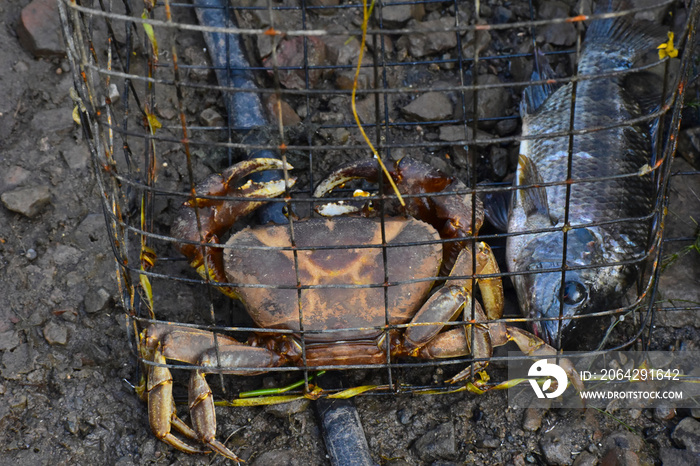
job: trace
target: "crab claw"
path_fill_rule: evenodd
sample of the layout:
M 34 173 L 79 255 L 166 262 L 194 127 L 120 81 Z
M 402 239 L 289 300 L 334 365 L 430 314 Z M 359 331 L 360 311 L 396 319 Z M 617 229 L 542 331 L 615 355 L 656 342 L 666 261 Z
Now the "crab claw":
M 228 168 L 221 173 L 211 175 L 195 187 L 196 198 L 187 200 L 180 208 L 171 229 L 171 236 L 182 241 L 177 244 L 178 249 L 190 260 L 190 264 L 195 267 L 200 275 L 206 278 L 205 268 L 209 270 L 209 278 L 218 282 L 226 282 L 223 268 L 221 248 L 206 248 L 203 254 L 202 242 L 217 244 L 219 236 L 231 228 L 235 222 L 267 202 L 263 200 L 246 200 L 246 198 L 273 198 L 283 194 L 296 183 L 296 179 L 291 176 L 285 186 L 285 180 L 276 180 L 259 183 L 250 181 L 240 184 L 244 177 L 256 172 L 271 170 L 291 170 L 293 166 L 280 160 L 271 158 L 258 158 L 240 162 Z M 203 266 L 206 260 L 208 267 Z M 226 199 L 227 196 L 236 199 Z

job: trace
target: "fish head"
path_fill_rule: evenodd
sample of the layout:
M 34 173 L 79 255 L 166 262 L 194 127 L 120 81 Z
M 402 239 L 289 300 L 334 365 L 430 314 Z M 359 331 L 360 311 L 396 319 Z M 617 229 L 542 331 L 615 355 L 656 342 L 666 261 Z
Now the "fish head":
M 601 288 L 607 287 L 605 267 L 596 267 L 595 264 L 604 263 L 604 251 L 599 236 L 586 229 L 575 229 L 568 232 L 566 248 L 566 268 L 562 267 L 562 256 L 564 237 L 563 232 L 553 232 L 536 235 L 520 252 L 516 260 L 516 271 L 525 273 L 512 276 L 523 315 L 532 319 L 533 333 L 551 346 L 558 348 L 570 338 L 574 330 L 582 320 L 573 317 L 600 310 L 601 302 L 609 293 Z

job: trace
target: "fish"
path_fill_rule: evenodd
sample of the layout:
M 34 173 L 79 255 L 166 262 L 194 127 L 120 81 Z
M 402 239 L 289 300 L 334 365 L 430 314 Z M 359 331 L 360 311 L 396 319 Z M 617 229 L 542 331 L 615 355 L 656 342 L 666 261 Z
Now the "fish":
M 643 269 L 651 239 L 655 181 L 645 168 L 654 163 L 658 120 L 627 125 L 625 121 L 641 117 L 658 108 L 662 99 L 658 80 L 653 73 L 638 71 L 591 79 L 586 76 L 631 69 L 648 51 L 655 51 L 665 36 L 661 26 L 637 26 L 624 18 L 593 20 L 586 32 L 577 66 L 580 79 L 555 88 L 550 84 L 531 85 L 524 90 L 520 108 L 523 134 L 507 220 L 506 261 L 523 315 L 532 320 L 533 333 L 555 348 L 560 348 L 573 338 L 584 319 L 575 317 L 595 312 L 617 309 L 623 306 L 626 294 Z M 572 120 L 574 131 L 606 126 L 605 130 L 547 138 L 547 134 L 568 132 Z M 546 63 L 532 75 L 536 80 L 549 78 L 552 72 Z

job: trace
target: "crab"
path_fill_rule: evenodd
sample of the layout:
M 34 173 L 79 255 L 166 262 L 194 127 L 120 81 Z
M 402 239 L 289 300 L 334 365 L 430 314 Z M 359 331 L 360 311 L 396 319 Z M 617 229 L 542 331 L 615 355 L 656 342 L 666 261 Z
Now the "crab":
M 197 198 L 183 203 L 171 231 L 178 247 L 195 269 L 227 295 L 240 300 L 259 329 L 244 343 L 226 335 L 174 324 L 154 323 L 141 332 L 141 357 L 157 365 L 147 365 L 146 387 L 150 424 L 156 437 L 187 453 L 215 452 L 237 462 L 239 458 L 216 438 L 216 422 L 212 393 L 205 379 L 207 371 L 241 375 L 259 374 L 275 367 L 291 364 L 305 367 L 386 364 L 388 359 L 408 357 L 427 359 L 471 356 L 477 361 L 451 378 L 450 383 L 464 380 L 486 367 L 493 348 L 513 340 L 524 354 L 536 357 L 553 357 L 557 351 L 532 334 L 499 321 L 503 310 L 503 290 L 496 261 L 487 244 L 473 240 L 483 221 L 483 205 L 462 182 L 411 158 L 402 158 L 389 173 L 407 203 L 403 207 L 386 204 L 383 219 L 366 201 L 322 205 L 317 211 L 324 215 L 337 209 L 354 214 L 293 220 L 293 242 L 289 225 L 267 225 L 247 227 L 233 234 L 222 249 L 218 239 L 237 221 L 266 202 L 246 199 L 282 196 L 295 178 L 260 183 L 242 182 L 248 174 L 266 170 L 289 170 L 293 167 L 275 159 L 255 159 L 235 164 L 220 174 L 212 175 L 196 187 Z M 350 163 L 336 170 L 318 185 L 313 195 L 319 198 L 354 178 L 377 183 L 383 175 L 375 159 Z M 172 377 L 165 364 L 169 359 L 201 367 L 192 371 L 189 388 L 189 406 L 192 428 L 178 418 L 172 395 Z M 472 299 L 472 284 L 479 284 L 483 305 Z M 172 433 L 172 428 L 203 445 L 196 447 Z M 565 368 L 574 382 L 578 380 L 570 363 Z M 463 313 L 466 324 L 449 324 Z M 215 196 L 236 197 L 226 201 Z

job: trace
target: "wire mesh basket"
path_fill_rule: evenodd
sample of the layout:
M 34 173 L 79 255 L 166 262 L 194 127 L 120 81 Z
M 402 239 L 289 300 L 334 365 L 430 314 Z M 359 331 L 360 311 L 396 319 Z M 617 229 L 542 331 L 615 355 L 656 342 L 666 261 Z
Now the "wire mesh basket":
M 75 82 L 73 96 L 98 179 L 124 307 L 128 313 L 135 348 L 140 347 L 139 333 L 151 325 L 177 324 L 181 331 L 209 337 L 214 361 L 206 365 L 197 353 L 155 362 L 137 352 L 143 365 L 236 374 L 277 373 L 283 381 L 304 380 L 304 391 L 311 391 L 310 377 L 321 369 L 371 369 L 371 393 L 412 393 L 423 390 L 454 389 L 446 380 L 482 363 L 509 359 L 466 348 L 459 356 L 445 359 L 398 357 L 391 342 L 417 323 L 390 308 L 393 295 L 419 294 L 424 302 L 432 286 L 459 280 L 475 295 L 459 314 L 439 322 L 447 331 L 459 329 L 477 339 L 480 305 L 488 292 L 474 285 L 501 280 L 505 287 L 505 314 L 491 323 L 529 329 L 540 317 L 520 314 L 510 279 L 543 271 L 512 271 L 504 264 L 507 239 L 533 232 L 504 233 L 486 223 L 479 231 L 480 202 L 493 202 L 514 192 L 512 180 L 523 140 L 536 141 L 544 136 L 522 136 L 518 106 L 533 75 L 548 61 L 555 76 L 541 80 L 538 85 L 559 87 L 583 81 L 576 68 L 590 18 L 625 16 L 628 21 L 661 20 L 677 33 L 666 48 L 681 51 L 677 59 L 651 48 L 648 61 L 629 71 L 603 72 L 582 79 L 621 79 L 629 72 L 650 71 L 658 78 L 659 98 L 636 119 L 573 128 L 574 117 L 558 137 L 571 142 L 585 134 L 646 124 L 657 133 L 648 164 L 631 173 L 613 173 L 608 179 L 647 176 L 654 180 L 650 207 L 635 217 L 597 220 L 605 225 L 635 221 L 644 223 L 648 240 L 643 252 L 624 263 L 602 264 L 643 269 L 622 302 L 577 317 L 579 328 L 589 328 L 588 349 L 613 349 L 648 344 L 653 319 L 671 164 L 679 130 L 681 105 L 692 60 L 698 6 L 669 2 L 611 13 L 571 10 L 547 14 L 524 2 L 505 9 L 497 2 L 379 2 L 371 6 L 356 2 L 251 0 L 234 4 L 218 0 L 195 0 L 187 3 L 61 0 L 59 5 Z M 415 160 L 427 179 L 438 177 L 447 189 L 405 190 L 401 193 L 427 217 L 434 214 L 437 199 L 461 199 L 469 210 L 464 234 L 392 243 L 386 239 L 392 220 L 406 217 L 389 182 L 402 177 L 382 177 L 371 148 L 397 174 L 399 161 Z M 491 245 L 501 269 L 475 273 L 476 258 L 465 273 L 449 277 L 436 271 L 415 275 L 417 248 L 466 248 L 475 258 L 481 241 Z M 303 235 L 321 231 L 330 239 L 337 220 L 311 222 L 327 202 L 354 211 L 366 230 L 377 229 L 370 240 L 350 230 L 334 244 L 306 244 Z M 247 283 L 237 283 L 231 274 L 215 276 L 216 260 L 199 260 L 200 277 L 179 251 L 184 242 L 200 259 L 214 251 L 248 251 L 250 258 L 235 276 L 254 275 Z M 278 159 L 265 171 L 237 180 L 233 190 L 194 191 L 197 184 L 235 164 L 262 158 Z M 252 246 L 227 239 L 234 233 L 208 229 L 212 204 L 247 206 L 228 214 L 233 232 L 249 231 L 278 240 Z M 376 252 L 373 273 L 341 284 L 327 279 L 350 267 L 341 257 L 346 248 Z M 376 295 L 377 306 L 352 305 L 352 319 L 333 321 L 337 304 L 314 304 L 304 298 L 320 288 L 355 303 Z M 250 348 L 271 348 L 291 361 L 258 365 L 253 357 L 230 368 L 220 349 L 232 345 L 244 353 Z M 340 185 L 321 201 L 313 191 L 334 169 L 355 162 L 354 181 Z M 306 277 L 305 255 L 325 252 L 331 261 L 319 282 Z M 289 301 L 283 325 L 263 310 L 277 289 Z M 184 204 L 194 237 L 174 237 L 171 228 Z M 372 358 L 345 358 L 330 342 L 355 354 L 372 345 Z M 235 393 L 259 386 L 256 377 L 237 377 Z M 262 257 L 279 253 L 290 260 L 292 273 Z M 569 177 L 555 184 L 565 191 L 583 180 Z M 246 306 L 219 291 L 249 298 Z M 568 267 L 557 266 L 554 271 L 565 279 Z M 404 287 L 417 284 L 424 290 L 407 292 Z M 495 376 L 481 388 L 504 381 Z M 553 322 L 564 320 L 563 305 Z M 274 183 L 276 198 L 266 197 Z M 446 253 L 443 265 L 455 260 Z

